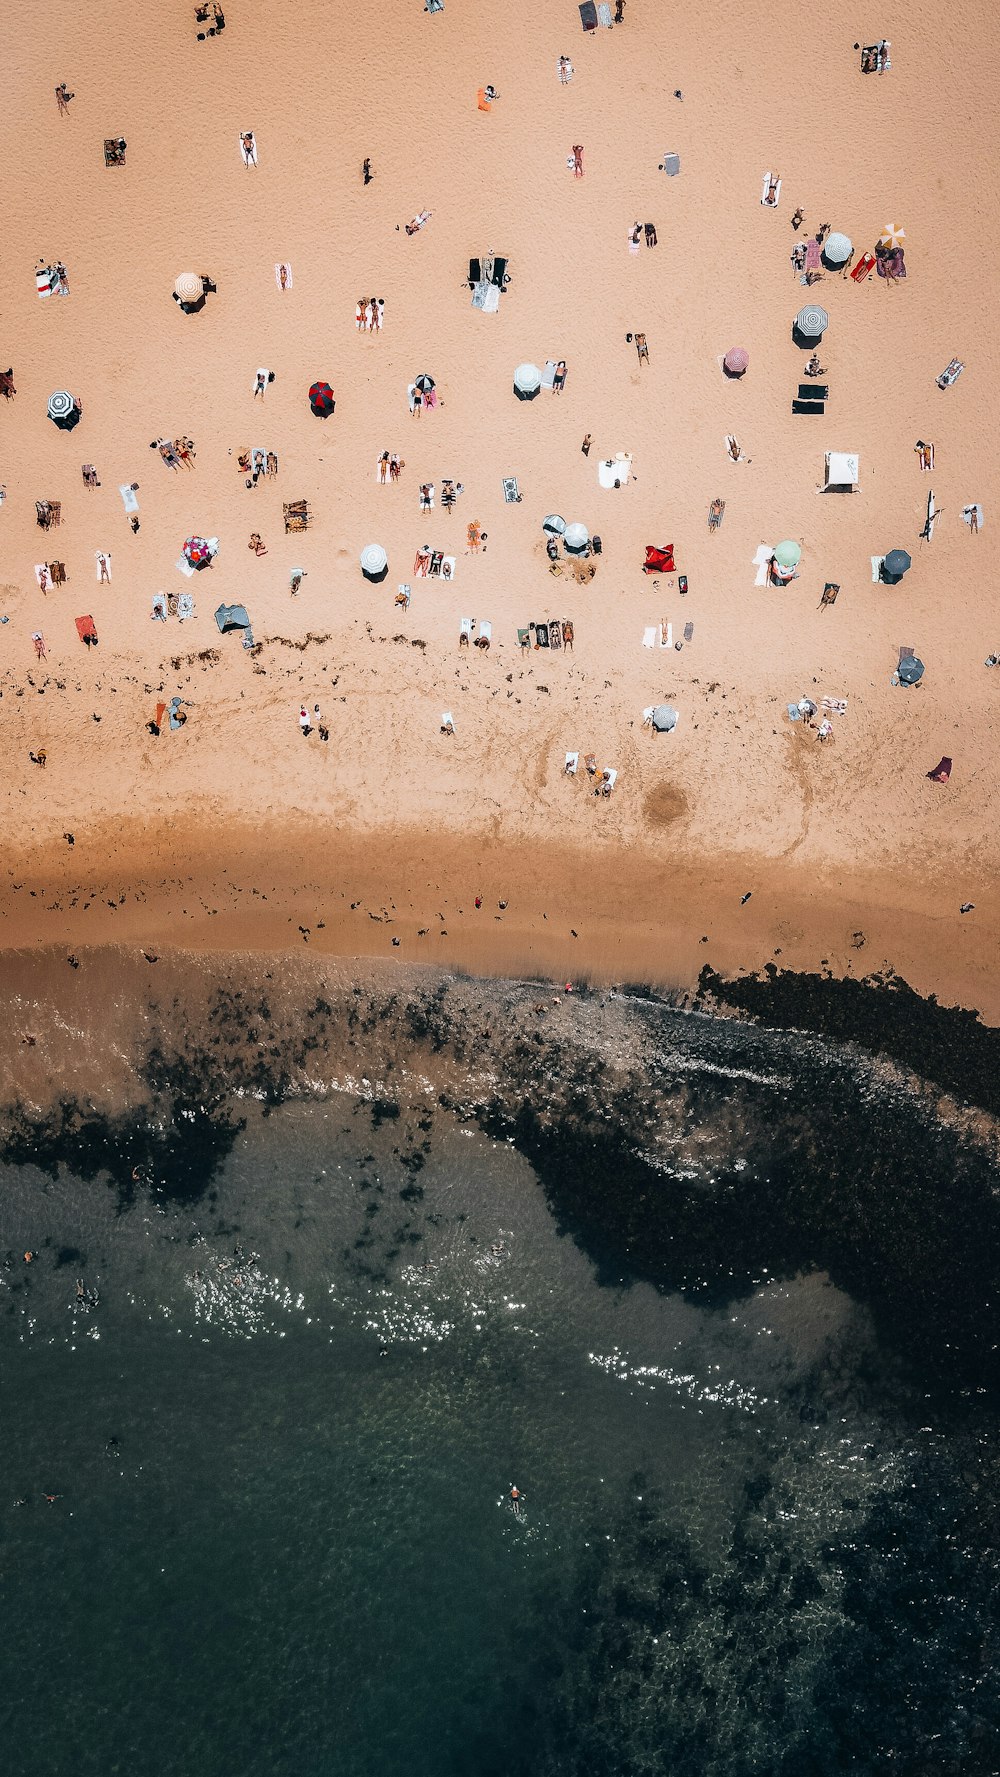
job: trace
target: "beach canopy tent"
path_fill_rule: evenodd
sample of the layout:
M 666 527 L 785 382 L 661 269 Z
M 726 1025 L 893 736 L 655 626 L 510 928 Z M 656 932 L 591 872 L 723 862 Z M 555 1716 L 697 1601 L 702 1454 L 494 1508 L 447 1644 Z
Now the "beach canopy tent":
M 901 579 L 911 565 L 911 557 L 907 551 L 900 549 L 893 549 L 883 559 L 883 577 L 896 582 Z
M 841 266 L 848 260 L 853 250 L 852 243 L 844 233 L 834 232 L 827 236 L 823 246 L 823 256 L 831 266 Z
M 674 572 L 674 560 L 673 545 L 669 544 L 663 548 L 652 546 L 646 546 L 643 571 L 647 573 Z
M 741 377 L 745 372 L 749 363 L 749 354 L 743 347 L 734 347 L 726 352 L 723 362 L 725 371 L 732 377 Z
M 809 339 L 817 339 L 824 333 L 829 324 L 829 317 L 827 311 L 817 305 L 806 305 L 797 315 L 795 325 L 798 332 L 803 336 Z
M 859 480 L 859 460 L 858 453 L 846 452 L 827 452 L 825 456 L 825 491 L 853 491 Z
M 309 387 L 308 397 L 313 413 L 320 417 L 326 417 L 334 411 L 335 404 L 334 393 L 328 382 L 318 381 Z
M 48 400 L 47 409 L 47 416 L 60 428 L 65 428 L 72 418 L 75 412 L 72 394 L 64 390 L 52 392 Z
M 562 536 L 566 530 L 566 522 L 560 515 L 550 514 L 542 522 L 542 530 L 552 536 Z
M 194 567 L 200 568 L 208 564 L 212 556 L 212 552 L 209 543 L 206 539 L 192 536 L 187 538 L 183 546 L 183 553 L 188 562 Z
M 925 670 L 924 663 L 915 656 L 901 660 L 898 669 L 899 682 L 905 686 L 912 686 L 919 682 Z
M 567 552 L 574 554 L 582 554 L 588 547 L 590 539 L 586 526 L 580 523 L 572 523 L 567 526 L 563 535 L 563 544 Z
M 245 607 L 241 604 L 229 605 L 221 604 L 214 613 L 219 631 L 223 634 L 233 630 L 241 631 L 244 648 L 249 649 L 255 646 L 250 619 Z
M 202 277 L 189 271 L 181 274 L 176 278 L 173 289 L 175 295 L 181 303 L 194 303 L 200 300 L 204 293 Z
M 539 392 L 541 385 L 541 372 L 538 367 L 531 363 L 526 362 L 519 365 L 514 372 L 513 384 L 515 393 L 520 400 L 530 400 L 535 398 Z
M 368 579 L 374 581 L 380 581 L 384 579 L 388 570 L 388 560 L 385 550 L 380 545 L 372 543 L 366 546 L 362 551 L 360 557 L 360 563 L 364 576 Z
M 664 703 L 654 708 L 652 715 L 652 728 L 658 732 L 669 732 L 675 728 L 679 719 L 677 710 L 671 705 Z
M 780 569 L 788 571 L 794 570 L 798 566 L 802 552 L 801 547 L 796 541 L 789 540 L 778 543 L 773 553 L 773 560 Z

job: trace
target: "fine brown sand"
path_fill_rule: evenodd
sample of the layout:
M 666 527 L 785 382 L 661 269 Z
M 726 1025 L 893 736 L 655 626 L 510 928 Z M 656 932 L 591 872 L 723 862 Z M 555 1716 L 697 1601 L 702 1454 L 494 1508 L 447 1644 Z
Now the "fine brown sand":
M 17 397 L 1 405 L 0 710 L 6 808 L 0 943 L 311 947 L 487 970 L 688 983 L 701 967 L 896 968 L 916 987 L 1000 1018 L 995 767 L 1000 674 L 982 666 L 1000 640 L 995 613 L 997 478 L 990 425 L 999 365 L 992 315 L 996 167 L 983 150 L 997 64 L 997 20 L 979 4 L 951 8 L 947 51 L 931 6 L 884 6 L 876 28 L 892 41 L 892 73 L 861 77 L 854 25 L 782 5 L 672 12 L 630 0 L 624 27 L 583 37 L 575 5 L 449 3 L 438 17 L 409 0 L 388 10 L 233 6 L 222 38 L 198 44 L 191 6 L 124 15 L 103 1 L 74 11 L 45 0 L 9 18 L 3 362 L 14 366 Z M 788 264 L 793 242 L 827 221 L 865 250 L 889 220 L 906 226 L 907 281 L 894 288 L 829 275 L 807 294 Z M 828 308 L 826 417 L 792 417 L 789 406 L 805 362 L 789 330 L 807 295 Z M 551 510 L 585 522 L 605 543 L 593 581 L 548 575 L 539 522 Z M 496 316 L 473 311 L 464 281 L 470 254 L 509 254 L 512 282 Z M 787 536 L 803 543 L 800 577 L 786 589 L 754 587 L 754 551 Z M 511 392 L 518 362 L 567 359 L 567 390 L 522 405 Z M 848 698 L 829 747 L 784 714 L 801 694 Z M 520 654 L 516 626 L 560 616 L 575 623 L 575 652 Z M 860 452 L 860 493 L 817 497 L 826 449 Z M 567 748 L 620 772 L 610 801 L 561 774 Z M 212 621 L 219 602 L 245 600 L 261 649 L 252 657 Z M 221 538 L 214 568 L 185 581 L 173 565 L 188 533 Z M 413 580 L 414 551 L 425 541 L 458 557 L 454 584 Z M 642 576 L 643 545 L 669 542 L 691 592 Z M 183 269 L 218 281 L 202 314 L 183 316 L 169 294 Z M 466 487 L 454 513 L 419 513 L 417 484 L 451 475 Z M 258 444 L 278 452 L 280 476 L 246 490 L 235 451 Z M 900 587 L 872 586 L 869 557 L 901 545 L 914 559 Z M 67 264 L 71 297 L 38 300 L 31 272 L 38 257 Z M 662 618 L 696 627 L 683 651 L 644 651 L 642 631 Z M 196 466 L 172 475 L 148 442 L 187 433 L 197 443 Z M 80 426 L 61 433 L 45 418 L 48 393 L 65 386 L 84 403 Z M 146 733 L 158 699 L 178 693 L 192 702 L 183 732 Z M 152 624 L 152 595 L 193 591 L 196 620 Z M 618 493 L 597 487 L 598 461 L 630 450 L 636 480 Z M 404 390 L 418 371 L 435 376 L 442 406 L 414 420 Z M 890 685 L 900 643 L 914 646 L 928 668 L 916 691 Z M 353 315 L 359 295 L 385 297 L 385 331 L 358 336 Z M 493 621 L 491 653 L 457 650 L 464 615 Z M 667 697 L 682 713 L 671 736 L 642 729 L 642 708 Z M 281 503 L 304 496 L 316 517 L 306 536 L 283 536 Z M 357 556 L 373 540 L 389 552 L 389 579 L 368 585 Z M 335 386 L 336 414 L 314 419 L 305 392 L 320 377 Z M 655 221 L 660 245 L 629 256 L 625 236 L 635 219 Z M 299 702 L 320 703 L 330 741 L 299 735 Z M 399 486 L 377 487 L 374 461 L 387 448 L 407 463 Z M 41 595 L 32 563 L 64 560 L 69 583 Z M 720 356 L 737 343 L 751 354 L 743 381 L 724 380 Z M 130 533 L 117 486 L 138 480 L 141 531 Z M 61 529 L 36 529 L 35 499 L 62 500 Z M 929 486 L 942 513 L 931 545 L 918 541 Z M 777 212 L 760 207 L 764 168 L 784 179 Z M 127 166 L 104 168 L 103 137 L 127 138 Z M 72 619 L 92 612 L 100 648 L 82 648 Z M 944 394 L 934 378 L 956 353 L 966 374 Z M 260 165 L 245 169 L 236 138 L 254 129 Z M 263 404 L 250 396 L 258 364 L 277 373 Z M 919 473 L 916 439 L 936 444 L 935 474 Z M 113 585 L 97 585 L 94 551 L 113 554 Z M 955 758 L 947 787 L 925 778 L 943 753 Z M 432 221 L 412 239 L 396 227 L 425 207 Z M 970 500 L 986 510 L 978 538 L 959 516 Z M 60 118 L 52 88 L 64 78 L 77 97 Z M 478 519 L 488 548 L 468 554 L 465 526 Z M 586 149 L 582 181 L 565 166 L 574 142 Z M 475 93 L 490 80 L 501 99 L 481 114 Z M 682 156 L 676 180 L 656 170 L 667 149 Z M 817 608 L 824 581 L 843 588 L 833 609 Z M 706 525 L 714 496 L 727 502 L 720 532 Z M 291 262 L 293 290 L 276 288 L 276 260 Z M 523 503 L 502 503 L 507 474 L 517 475 Z M 413 585 L 410 611 L 393 607 L 397 582 Z M 574 82 L 557 83 L 559 53 L 573 57 Z M 96 464 L 101 489 L 84 489 L 83 462 Z M 645 331 L 649 364 L 624 339 Z M 730 431 L 750 460 L 729 461 Z

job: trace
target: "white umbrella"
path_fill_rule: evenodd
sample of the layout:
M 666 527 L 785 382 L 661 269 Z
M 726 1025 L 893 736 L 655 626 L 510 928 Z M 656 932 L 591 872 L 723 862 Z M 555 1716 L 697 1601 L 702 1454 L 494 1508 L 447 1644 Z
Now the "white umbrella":
M 181 302 L 194 303 L 203 296 L 203 287 L 201 277 L 194 273 L 186 272 L 181 274 L 176 278 L 174 286 L 174 293 Z
M 564 547 L 571 553 L 581 553 L 586 549 L 589 542 L 589 535 L 586 526 L 581 523 L 573 523 L 567 526 L 563 538 Z
M 849 237 L 840 232 L 834 232 L 827 236 L 823 249 L 824 257 L 833 265 L 842 265 L 848 260 L 852 251 L 852 243 Z
M 891 222 L 885 225 L 878 244 L 896 248 L 905 238 L 905 229 Z
M 363 572 L 367 578 L 381 577 L 387 569 L 387 558 L 385 550 L 377 544 L 369 544 L 361 551 L 360 562 Z

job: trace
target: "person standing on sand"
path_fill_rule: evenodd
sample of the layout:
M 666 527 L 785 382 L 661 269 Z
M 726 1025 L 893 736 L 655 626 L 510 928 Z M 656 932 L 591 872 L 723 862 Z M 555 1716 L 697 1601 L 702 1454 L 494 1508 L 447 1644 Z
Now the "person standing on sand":
M 581 446 L 581 451 L 588 458 L 592 442 L 592 437 L 590 433 L 585 436 Z
M 574 145 L 572 149 L 574 178 L 582 178 L 584 175 L 583 160 L 583 145 Z
M 624 22 L 624 11 L 627 0 L 615 0 L 615 10 L 613 23 L 620 24 Z
M 58 110 L 61 116 L 67 114 L 69 104 L 76 95 L 68 90 L 65 82 L 61 82 L 55 89 Z
M 363 183 L 365 187 L 371 182 L 374 176 L 371 169 L 371 162 L 369 157 L 364 158 L 362 168 Z

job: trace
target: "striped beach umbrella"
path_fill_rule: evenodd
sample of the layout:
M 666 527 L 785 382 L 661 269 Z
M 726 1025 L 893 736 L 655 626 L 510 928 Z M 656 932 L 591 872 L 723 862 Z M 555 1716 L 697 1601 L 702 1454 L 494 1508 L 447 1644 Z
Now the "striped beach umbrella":
M 48 399 L 47 410 L 48 417 L 58 425 L 62 424 L 73 413 L 73 397 L 69 392 L 62 390 L 53 392 Z
M 320 416 L 325 417 L 334 411 L 335 402 L 333 391 L 328 382 L 318 381 L 309 388 L 308 396 L 311 407 L 314 413 Z
M 199 300 L 204 294 L 202 280 L 199 275 L 189 272 L 181 273 L 176 279 L 174 286 L 174 293 L 181 303 L 193 303 Z
M 807 338 L 817 338 L 824 333 L 829 324 L 829 316 L 826 310 L 816 305 L 808 305 L 800 310 L 796 318 L 796 325 L 799 332 Z
M 894 248 L 898 247 L 905 238 L 905 230 L 900 226 L 890 222 L 885 225 L 878 244 Z

